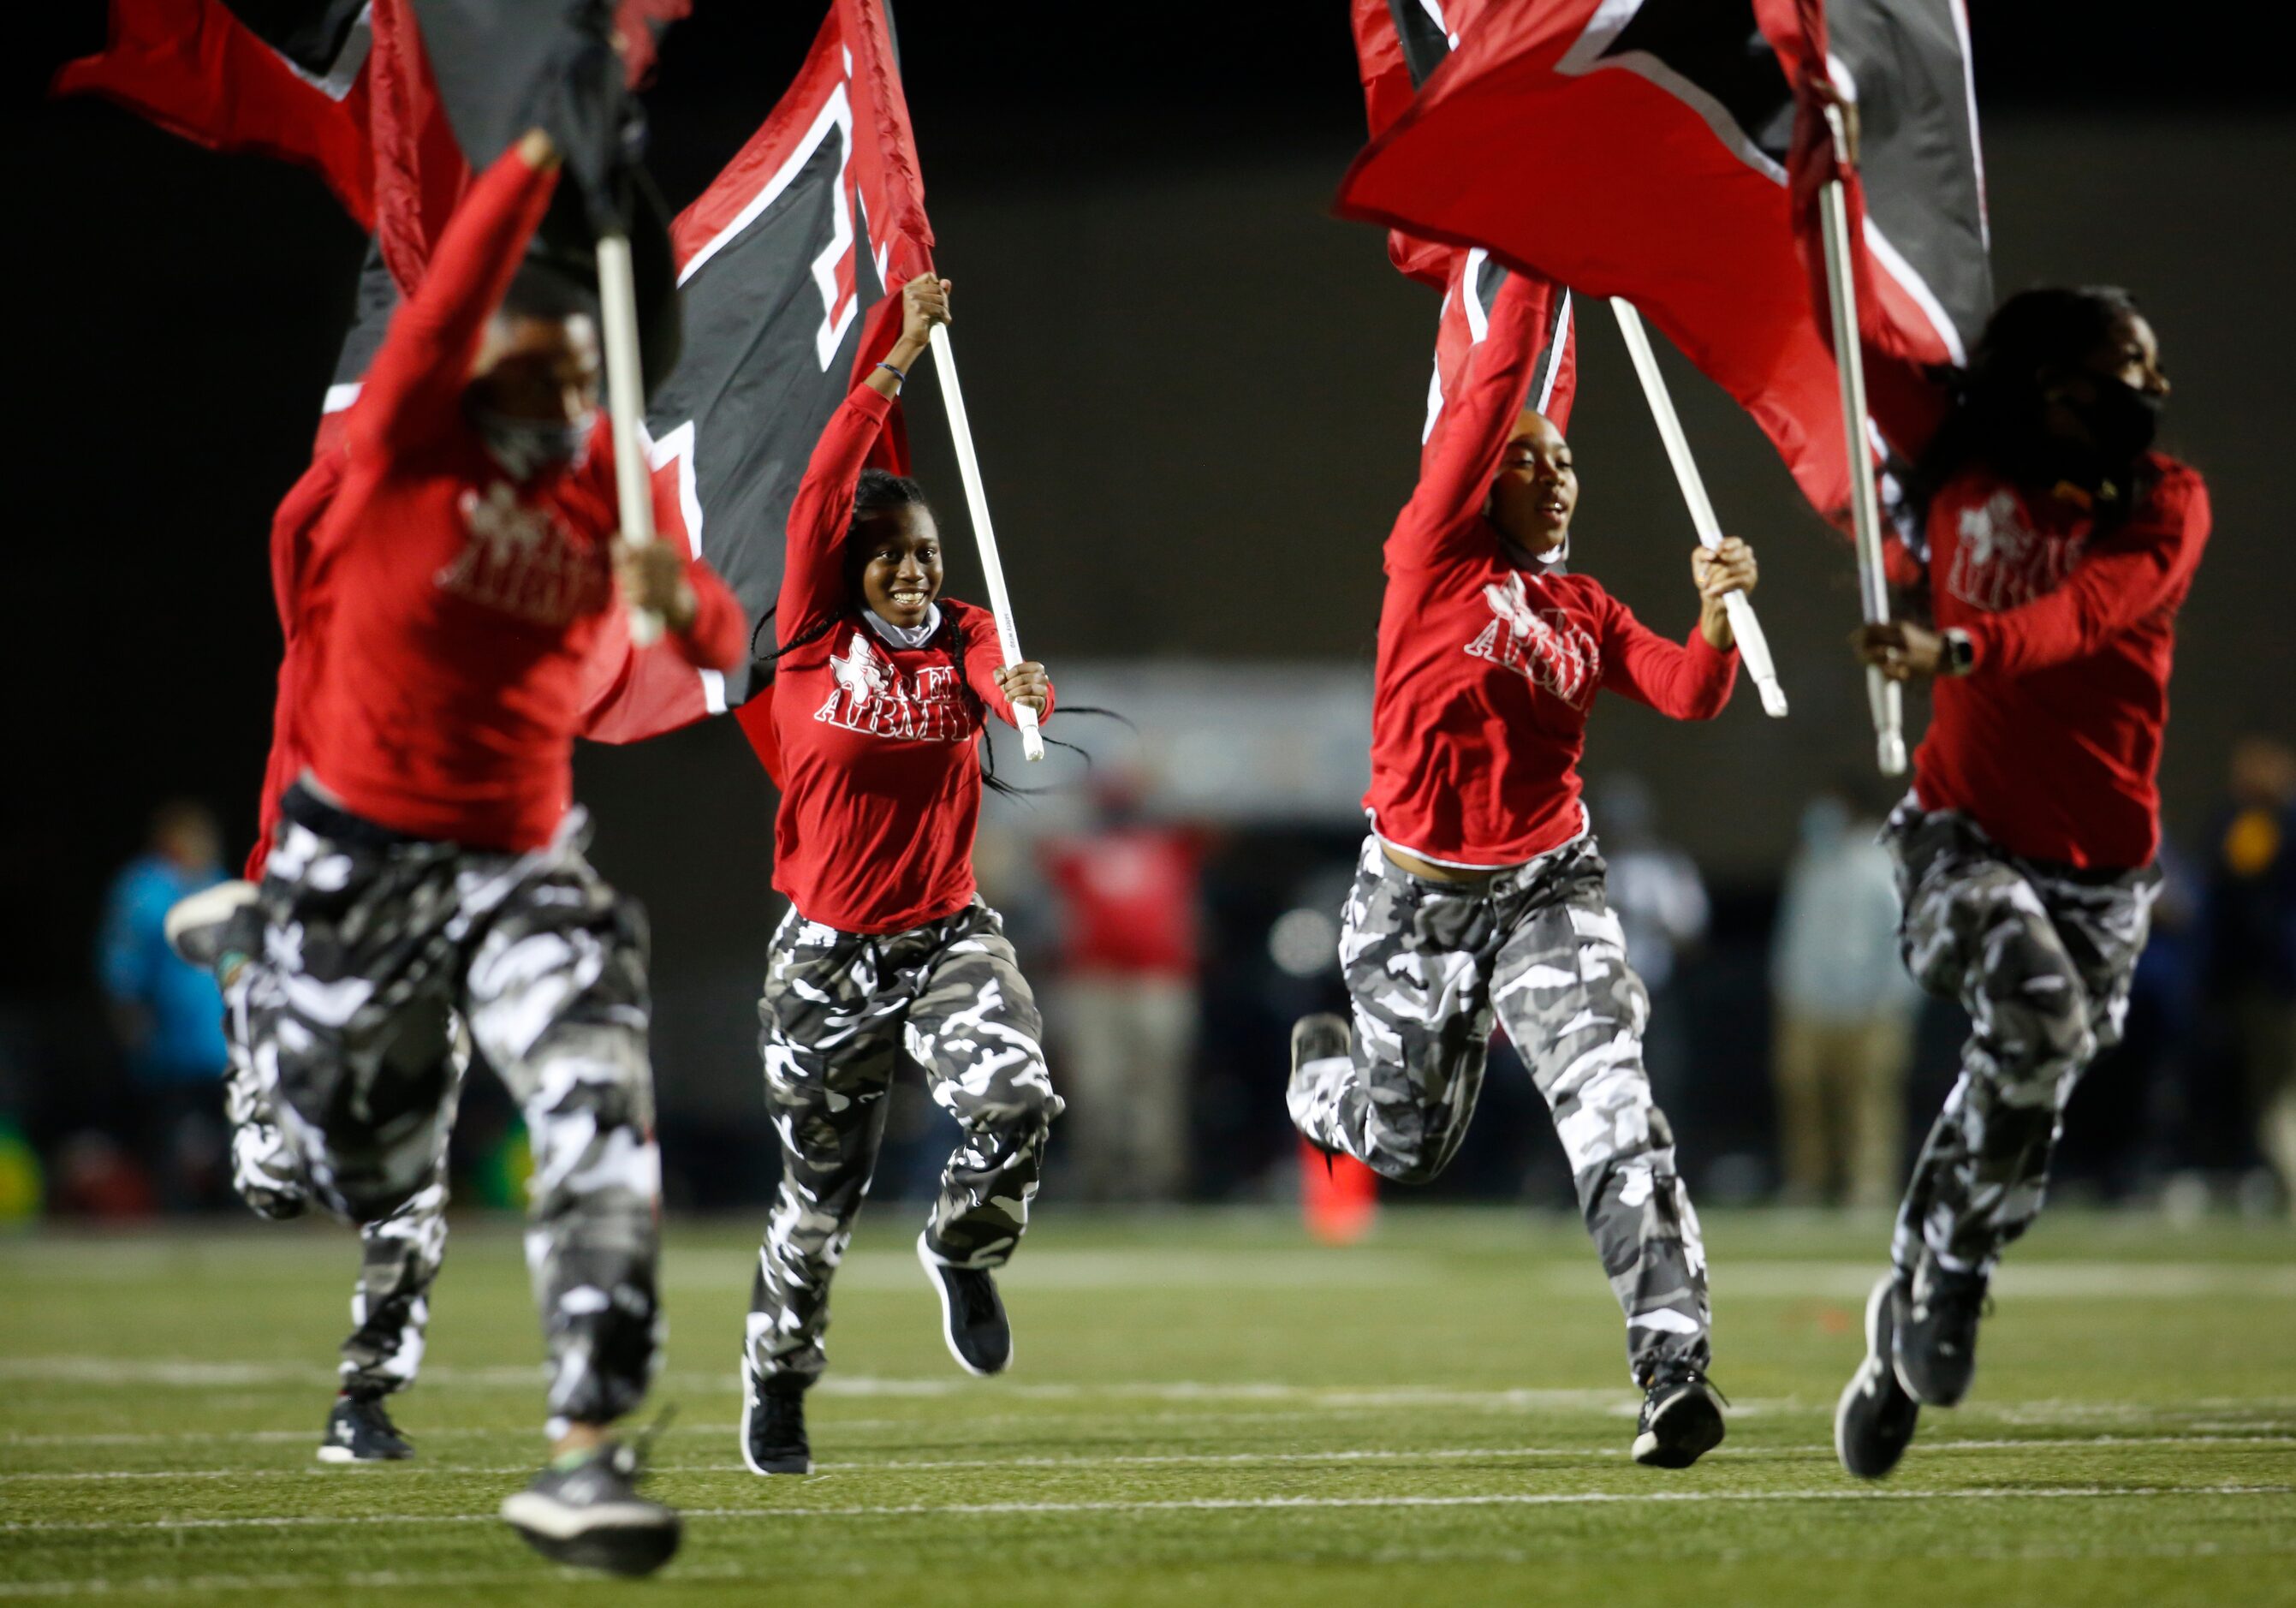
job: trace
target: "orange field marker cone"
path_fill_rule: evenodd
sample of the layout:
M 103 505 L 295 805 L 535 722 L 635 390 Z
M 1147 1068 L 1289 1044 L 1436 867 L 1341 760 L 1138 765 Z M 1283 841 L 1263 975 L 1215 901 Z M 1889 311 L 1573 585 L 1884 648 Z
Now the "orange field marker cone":
M 1362 1163 L 1344 1154 L 1330 1155 L 1303 1138 L 1300 1147 L 1303 1215 L 1308 1232 L 1320 1243 L 1343 1245 L 1361 1240 L 1371 1229 L 1377 1212 L 1377 1174 Z

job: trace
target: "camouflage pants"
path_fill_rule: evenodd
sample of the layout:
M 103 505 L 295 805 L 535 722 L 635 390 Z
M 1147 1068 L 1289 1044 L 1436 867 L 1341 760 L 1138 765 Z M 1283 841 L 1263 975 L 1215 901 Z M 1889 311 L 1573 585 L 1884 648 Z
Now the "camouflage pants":
M 1476 884 L 1445 884 L 1412 875 L 1387 859 L 1376 837 L 1367 838 L 1345 913 L 1340 955 L 1353 1004 L 1352 1055 L 1307 1063 L 1292 1088 L 1291 1115 L 1304 1136 L 1402 1183 L 1426 1183 L 1445 1169 L 1461 1144 L 1480 1091 L 1495 1019 L 1529 1067 L 1569 1159 L 1584 1218 L 1627 1322 L 1629 1360 L 1637 1381 L 1660 1362 L 1707 1363 L 1710 1326 L 1704 1254 L 1696 1217 L 1676 1168 L 1673 1134 L 1652 1098 L 1640 1053 L 1648 996 L 1626 961 L 1620 923 L 1604 903 L 1605 862 L 1589 837 Z
M 413 1240 L 435 1247 L 415 1227 L 451 1128 L 458 1084 L 447 1038 L 455 1015 L 521 1106 L 534 1155 L 526 1252 L 549 1349 L 548 1399 L 552 1422 L 605 1423 L 630 1410 L 641 1399 L 659 1358 L 660 1322 L 656 1296 L 660 1167 L 653 1138 L 644 917 L 586 865 L 578 813 L 550 845 L 521 857 L 398 837 L 295 792 L 260 887 L 265 948 L 236 980 L 258 1088 L 292 1157 L 295 1179 L 326 1209 L 355 1223 L 377 1223 L 398 1212 Z
M 1049 1126 L 1063 1109 L 1046 1072 L 1038 1010 L 996 914 L 979 900 L 950 917 L 896 934 L 850 935 L 789 913 L 775 933 L 759 1008 L 767 1103 L 782 1143 L 782 1177 L 761 1251 L 746 1333 L 749 1365 L 761 1376 L 807 1385 L 824 1370 L 830 1281 L 846 1249 L 882 1145 L 890 1087 L 904 1053 L 923 1069 L 932 1100 L 956 1119 L 963 1138 L 946 1166 L 924 1236 L 928 1251 L 952 1265 L 1001 1267 L 1021 1239 L 1038 1184 Z
M 2147 937 L 2159 874 L 2152 868 L 2109 876 L 2024 860 L 2002 849 L 1964 816 L 1948 811 L 1924 812 L 1909 798 L 1893 812 L 1882 837 L 1896 858 L 1902 905 L 1900 950 L 1911 974 L 1927 991 L 1960 1001 L 1972 1021 L 1960 1075 L 1923 1148 L 1898 1218 L 1892 1258 L 1908 1278 L 1924 1245 L 1951 1269 L 1989 1273 L 2003 1251 L 2039 1213 L 2065 1106 L 2083 1070 L 2122 1035 L 2134 970 Z
M 353 1397 L 379 1398 L 413 1383 L 423 1353 L 429 1317 L 428 1296 L 444 1259 L 447 1194 L 447 1153 L 441 1144 L 429 1181 L 407 1202 L 379 1220 L 360 1225 L 361 1262 L 351 1305 L 354 1327 L 340 1347 L 341 1390 Z M 293 1156 L 256 1077 L 248 1050 L 242 1012 L 234 1011 L 226 1024 L 232 1064 L 226 1088 L 226 1113 L 233 1127 L 234 1185 L 253 1211 L 275 1221 L 300 1216 L 308 1202 Z M 468 1058 L 459 1035 L 453 1054 L 457 1088 Z

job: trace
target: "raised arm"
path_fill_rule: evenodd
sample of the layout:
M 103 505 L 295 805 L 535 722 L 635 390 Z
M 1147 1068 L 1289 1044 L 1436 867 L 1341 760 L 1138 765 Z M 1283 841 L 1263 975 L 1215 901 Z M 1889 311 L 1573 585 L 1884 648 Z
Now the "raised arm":
M 824 620 L 841 616 L 850 603 L 845 569 L 845 545 L 859 477 L 906 374 L 925 350 L 932 324 L 948 322 L 948 283 L 923 275 L 903 288 L 904 318 L 902 332 L 885 358 L 832 414 L 815 449 L 791 508 L 787 529 L 784 570 L 774 623 L 779 641 L 787 644 Z
M 504 298 L 555 189 L 559 157 L 546 135 L 533 129 L 500 157 L 467 193 L 443 231 L 422 283 L 394 315 L 346 425 L 352 454 L 395 455 L 434 439 L 459 421 L 461 398 L 488 322 Z
M 1496 472 L 1509 430 L 1523 407 L 1541 338 L 1541 286 L 1520 274 L 1511 274 L 1496 296 L 1484 338 L 1470 352 L 1461 379 L 1437 418 L 1417 487 L 1396 521 L 1384 550 L 1389 566 L 1423 564 L 1440 556 L 1449 543 L 1469 538 L 1488 488 Z M 1473 294 L 1471 283 L 1456 293 Z

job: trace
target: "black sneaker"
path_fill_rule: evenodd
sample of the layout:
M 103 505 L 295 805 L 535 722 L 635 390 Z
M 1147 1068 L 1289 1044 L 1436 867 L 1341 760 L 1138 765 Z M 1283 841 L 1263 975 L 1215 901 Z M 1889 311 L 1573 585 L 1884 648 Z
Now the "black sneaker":
M 413 1446 L 393 1423 L 380 1397 L 364 1398 L 339 1394 L 330 1414 L 316 1456 L 323 1463 L 338 1464 L 407 1460 L 415 1455 Z
M 1910 1289 L 1898 1294 L 1893 1316 L 1893 1364 L 1898 1381 L 1918 1403 L 1941 1407 L 1953 1407 L 1964 1398 L 1973 1379 L 1977 1329 L 1986 1306 L 1988 1280 L 1983 1274 L 1953 1272 L 1938 1265 L 1933 1255 L 1924 1253 L 1917 1263 Z
M 940 1298 L 945 1341 L 953 1357 L 969 1374 L 984 1376 L 1000 1373 L 1009 1366 L 1013 1350 L 1010 1325 L 991 1275 L 988 1270 L 949 1266 L 929 1249 L 924 1234 L 917 1241 L 918 1256 Z
M 1898 1382 L 1893 1362 L 1896 1304 L 1899 1298 L 1894 1276 L 1884 1276 L 1874 1287 L 1867 1303 L 1866 1317 L 1866 1357 L 1841 1394 L 1835 1419 L 1835 1443 L 1838 1457 L 1846 1471 L 1860 1478 L 1878 1480 L 1890 1473 L 1915 1436 L 1920 1404 Z
M 227 952 L 252 953 L 252 941 L 259 941 L 259 935 L 250 934 L 244 920 L 236 919 L 253 906 L 259 893 L 256 883 L 230 879 L 177 901 L 165 915 L 163 931 L 167 941 L 177 957 L 204 971 L 213 972 Z
M 740 1436 L 742 1461 L 751 1473 L 763 1476 L 778 1474 L 806 1475 L 813 1472 L 805 1423 L 802 1389 L 775 1389 L 764 1386 L 744 1359 L 744 1399 Z
M 537 1553 L 556 1563 L 626 1576 L 641 1576 L 656 1571 L 676 1552 L 683 1524 L 676 1511 L 638 1495 L 639 1459 L 629 1448 L 611 1440 L 594 1449 L 556 1460 L 541 1471 L 525 1489 L 504 1499 L 500 1514 Z
M 1697 1366 L 1678 1362 L 1658 1365 L 1648 1379 L 1631 1455 L 1635 1462 L 1650 1466 L 1675 1469 L 1688 1467 L 1722 1441 L 1726 1433 L 1722 1399 Z

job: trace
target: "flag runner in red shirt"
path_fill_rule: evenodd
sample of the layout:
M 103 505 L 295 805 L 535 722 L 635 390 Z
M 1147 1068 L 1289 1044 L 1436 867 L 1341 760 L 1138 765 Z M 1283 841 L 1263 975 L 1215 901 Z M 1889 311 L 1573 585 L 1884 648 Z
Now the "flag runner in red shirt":
M 586 863 L 586 819 L 570 808 L 571 751 L 587 660 L 603 621 L 624 602 L 663 615 L 668 649 L 713 669 L 740 660 L 740 607 L 706 567 L 668 547 L 618 547 L 611 456 L 597 410 L 596 324 L 578 287 L 521 267 L 557 181 L 555 151 L 531 132 L 474 185 L 442 235 L 426 279 L 397 315 L 348 419 L 343 476 L 323 517 L 303 573 L 291 708 L 303 772 L 287 793 L 257 900 L 265 927 L 260 956 L 217 955 L 280 1128 L 310 1195 L 350 1221 L 371 1222 L 403 1206 L 430 1180 L 456 1087 L 443 1046 L 451 1012 L 521 1102 L 536 1159 L 529 1247 L 551 1352 L 549 1415 L 555 1459 L 504 1512 L 531 1544 L 557 1560 L 633 1573 L 658 1566 L 676 1546 L 677 1515 L 635 1492 L 635 1461 L 608 1429 L 641 1400 L 656 1361 L 659 1157 L 653 1142 L 644 917 Z
M 1677 718 L 1711 718 L 1727 701 L 1737 663 L 1723 598 L 1756 583 L 1752 552 L 1736 538 L 1692 557 L 1701 618 L 1685 643 L 1652 633 L 1592 578 L 1563 570 L 1578 488 L 1568 443 L 1546 418 L 1521 407 L 1533 286 L 1521 275 L 1501 289 L 1460 398 L 1446 406 L 1419 487 L 1387 540 L 1374 718 L 1371 825 L 1343 920 L 1340 953 L 1354 1016 L 1311 1015 L 1294 1027 L 1289 1109 L 1302 1135 L 1402 1183 L 1426 1183 L 1448 1164 L 1472 1114 L 1494 1025 L 1503 1025 L 1551 1107 L 1589 1229 L 1627 1317 L 1630 1367 L 1646 1399 L 1632 1455 L 1648 1464 L 1685 1467 L 1723 1439 L 1720 1401 L 1704 1378 L 1710 1353 L 1704 1254 L 1665 1116 L 1653 1103 L 1640 1050 L 1649 997 L 1626 960 L 1620 923 L 1604 900 L 1604 866 L 1579 799 L 1578 761 L 1595 693 L 1607 687 Z
M 2158 882 L 2158 775 L 2176 623 L 2210 529 L 2208 494 L 2194 470 L 2149 447 L 2168 388 L 2153 331 L 2124 291 L 2042 289 L 2013 296 L 1994 314 L 1956 405 L 1916 473 L 1931 625 L 1903 621 L 1862 628 L 1857 655 L 1895 679 L 1933 682 L 1933 712 L 1911 790 L 1883 833 L 1898 865 L 1902 955 L 1917 982 L 1965 1007 L 1972 1022 L 1959 1078 L 1919 1158 L 1897 1222 L 1892 1269 L 1868 1300 L 1868 1355 L 1838 1405 L 1837 1450 L 1850 1473 L 1880 1478 L 1910 1443 L 1920 1405 L 1956 1406 L 1972 1381 L 1977 1327 L 1999 1254 L 2038 1214 L 2067 1101 L 2086 1066 L 2119 1038 Z
M 888 355 L 829 420 L 791 508 L 770 691 L 744 705 L 739 718 L 783 792 L 775 828 L 775 885 L 791 902 L 773 941 L 759 1011 L 767 1103 L 783 1144 L 783 1174 L 761 1254 L 747 1329 L 742 1456 L 757 1474 L 809 1472 L 802 1394 L 822 1374 L 830 1280 L 845 1248 L 882 1144 L 890 1083 L 904 1052 L 924 1070 L 932 1097 L 964 1130 L 917 1251 L 941 1300 L 946 1342 L 960 1365 L 977 1375 L 1000 1372 L 1011 1358 L 1011 1333 L 990 1271 L 1006 1262 L 1025 1229 L 1050 1124 L 1063 1108 L 1047 1077 L 1039 1012 L 996 913 L 978 898 L 971 861 L 982 788 L 985 716 L 1011 722 L 1015 701 L 1050 714 L 1054 693 L 1041 664 L 1004 665 L 988 612 L 941 596 L 942 559 L 937 524 L 915 482 L 864 466 L 906 373 L 949 312 L 947 283 L 924 275 L 905 285 L 902 333 Z

